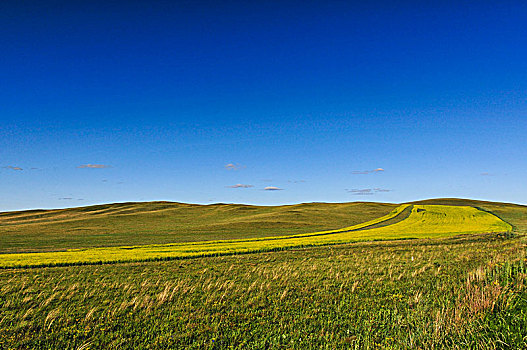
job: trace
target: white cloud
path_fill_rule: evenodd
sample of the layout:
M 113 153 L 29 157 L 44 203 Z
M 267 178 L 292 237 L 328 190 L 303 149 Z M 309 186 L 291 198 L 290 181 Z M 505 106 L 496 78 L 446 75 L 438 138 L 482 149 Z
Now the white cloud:
M 377 188 L 372 189 L 376 192 L 391 192 L 391 190 L 389 189 Z
M 104 168 L 108 168 L 112 167 L 110 165 L 96 164 L 85 164 L 77 167 L 78 168 L 95 168 L 99 169 Z
M 246 167 L 238 164 L 233 163 L 229 163 L 224 166 L 227 170 L 239 170 L 244 168 Z
M 21 171 L 24 170 L 20 167 L 16 166 L 6 166 L 3 168 L 5 168 L 17 171 Z
M 378 188 L 367 188 L 365 189 L 346 189 L 346 191 L 353 194 L 354 195 L 373 195 L 380 192 L 390 192 L 392 191 L 388 189 Z
M 373 190 L 368 188 L 369 189 L 354 189 L 346 190 L 346 191 L 355 195 L 374 195 Z
M 375 173 L 382 172 L 386 171 L 382 168 L 377 168 L 373 170 L 354 171 L 352 171 L 352 174 L 357 175 L 362 175 Z
M 264 188 L 264 190 L 269 191 L 277 191 L 282 190 L 284 189 L 273 186 L 268 186 Z
M 250 188 L 254 187 L 253 185 L 243 184 L 235 184 L 237 185 L 226 186 L 229 188 Z

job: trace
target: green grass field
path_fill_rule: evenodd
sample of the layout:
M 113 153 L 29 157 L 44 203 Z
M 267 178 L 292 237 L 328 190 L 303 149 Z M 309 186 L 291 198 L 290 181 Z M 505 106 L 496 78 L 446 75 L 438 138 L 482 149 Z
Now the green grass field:
M 107 240 L 104 249 L 90 236 L 84 243 L 79 235 L 57 246 L 35 239 L 40 224 L 27 222 L 34 213 L 0 214 L 24 228 L 17 233 L 23 236 L 28 226 L 35 230 L 23 246 L 11 245 L 0 254 L 0 263 L 5 264 L 16 256 L 32 259 L 28 265 L 39 265 L 34 258 L 44 254 L 55 258 L 61 254 L 77 256 L 99 254 L 107 257 L 109 252 L 136 253 L 143 259 L 147 250 L 155 254 L 219 254 L 230 248 L 229 255 L 195 257 L 191 259 L 57 267 L 11 268 L 0 270 L 0 349 L 164 349 L 171 348 L 208 349 L 407 349 L 527 349 L 527 207 L 510 204 L 448 199 L 438 199 L 405 205 L 320 205 L 325 216 L 354 208 L 355 221 L 314 230 L 267 232 L 259 236 L 249 225 L 228 240 L 205 241 L 206 234 L 197 235 L 196 240 L 176 239 L 173 244 L 128 245 L 128 249 L 117 248 L 119 240 Z M 366 215 L 360 220 L 360 208 L 376 208 L 378 215 Z M 237 249 L 255 249 L 253 254 L 235 254 Z M 303 209 L 317 213 L 317 204 L 309 204 Z M 43 234 L 53 236 L 46 223 Z M 303 228 L 316 226 L 313 219 Z M 34 254 L 12 253 L 28 251 L 39 252 Z M 324 222 L 345 222 L 326 218 Z M 140 237 L 135 230 L 129 237 Z M 52 251 L 79 248 L 74 251 Z M 67 237 L 67 229 L 59 233 Z
M 261 349 L 265 348 L 310 349 L 405 349 L 414 348 L 483 349 L 526 348 L 527 310 L 525 242 L 516 238 L 504 239 L 495 235 L 469 235 L 429 240 L 359 243 L 234 256 L 211 257 L 177 261 L 9 270 L 0 271 L 0 348 L 11 349 L 164 349 L 171 348 L 208 349 Z
M 508 233 L 513 227 L 490 213 L 466 206 L 424 205 L 401 205 L 385 216 L 371 221 L 342 229 L 287 236 L 233 240 L 212 241 L 185 243 L 176 243 L 160 245 L 149 245 L 77 249 L 55 252 L 23 253 L 4 254 L 0 262 L 0 267 L 30 267 L 75 264 L 141 261 L 196 257 L 280 250 L 297 247 L 336 244 L 370 240 L 434 238 L 457 235 L 493 232 Z M 387 226 L 367 228 L 394 218 L 408 208 L 412 210 L 408 217 Z
M 296 234 L 341 228 L 354 225 L 386 215 L 398 206 L 394 204 L 370 203 L 312 203 L 272 207 L 260 206 L 216 204 L 212 205 L 199 205 L 163 202 L 145 202 L 101 205 L 68 209 L 0 213 L 0 253 L 61 250 L 77 248 L 154 244 L 231 239 L 239 239 Z

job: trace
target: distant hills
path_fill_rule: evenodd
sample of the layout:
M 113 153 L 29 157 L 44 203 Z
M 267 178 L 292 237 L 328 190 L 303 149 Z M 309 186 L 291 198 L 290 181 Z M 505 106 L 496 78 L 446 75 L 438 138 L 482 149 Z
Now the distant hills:
M 71 248 L 78 248 L 183 242 L 275 236 L 304 233 L 342 228 L 374 219 L 385 215 L 395 208 L 398 204 L 363 202 L 341 203 L 308 203 L 278 206 L 257 206 L 237 204 L 220 204 L 202 205 L 171 202 L 130 202 L 98 205 L 74 208 L 49 210 L 32 210 L 0 213 L 0 253 L 60 250 Z M 527 206 L 514 204 L 451 198 L 439 198 L 412 202 L 411 204 L 432 204 L 473 206 L 491 212 L 513 225 L 517 232 L 527 232 Z

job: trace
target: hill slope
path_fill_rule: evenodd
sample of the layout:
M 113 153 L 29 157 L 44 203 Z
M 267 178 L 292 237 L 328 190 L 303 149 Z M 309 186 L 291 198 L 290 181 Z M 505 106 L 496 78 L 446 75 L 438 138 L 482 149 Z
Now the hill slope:
M 342 229 L 287 236 L 233 240 L 178 243 L 159 245 L 148 245 L 77 249 L 65 251 L 17 254 L 5 254 L 0 261 L 0 267 L 31 267 L 79 264 L 88 264 L 159 260 L 271 251 L 310 246 L 337 244 L 369 240 L 384 240 L 449 237 L 461 234 L 494 233 L 508 233 L 512 227 L 494 215 L 482 210 L 467 206 L 421 205 L 401 205 L 385 216 L 371 221 Z M 388 221 L 400 216 L 401 220 L 385 226 L 375 226 L 383 222 Z M 404 215 L 408 208 L 412 208 L 409 215 Z
M 410 204 L 441 205 L 464 206 L 469 206 L 481 209 L 492 213 L 512 225 L 515 232 L 525 234 L 527 233 L 527 206 L 515 204 L 464 199 L 450 198 L 440 198 L 438 199 L 431 199 L 412 202 Z
M 232 239 L 240 239 L 289 235 L 337 229 L 354 225 L 381 217 L 398 206 L 394 204 L 359 202 L 353 203 L 310 203 L 280 206 L 257 206 L 230 204 L 199 205 L 169 202 L 137 202 L 109 204 L 57 210 L 36 210 L 0 213 L 0 253 L 51 251 L 79 248 L 156 244 Z M 410 204 L 468 206 L 490 212 L 512 225 L 516 233 L 527 233 L 527 206 L 512 204 L 449 198 L 418 201 Z
M 0 213 L 0 253 L 60 250 L 76 248 L 170 243 L 225 239 L 238 239 L 295 234 L 342 228 L 371 220 L 383 216 L 395 208 L 397 204 L 367 203 L 310 203 L 281 206 L 257 206 L 230 204 L 199 205 L 168 202 L 148 202 L 144 203 L 119 203 L 58 210 L 38 210 Z

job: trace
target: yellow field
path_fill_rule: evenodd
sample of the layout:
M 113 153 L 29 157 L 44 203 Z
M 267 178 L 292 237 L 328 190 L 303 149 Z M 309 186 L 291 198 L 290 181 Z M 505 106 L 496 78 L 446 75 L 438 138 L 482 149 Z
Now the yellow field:
M 229 240 L 152 245 L 79 249 L 74 249 L 58 252 L 26 253 L 20 254 L 0 254 L 0 268 L 48 266 L 136 261 L 157 260 L 244 253 L 277 250 L 298 247 L 346 243 L 358 241 L 445 237 L 461 234 L 495 232 L 507 232 L 512 230 L 511 226 L 492 214 L 471 207 L 435 205 L 414 205 L 408 218 L 391 225 L 368 229 L 369 226 L 394 218 L 410 206 L 402 204 L 388 215 L 365 223 L 341 229 L 289 236 L 236 240 Z

